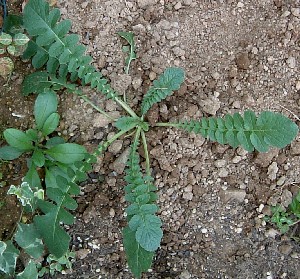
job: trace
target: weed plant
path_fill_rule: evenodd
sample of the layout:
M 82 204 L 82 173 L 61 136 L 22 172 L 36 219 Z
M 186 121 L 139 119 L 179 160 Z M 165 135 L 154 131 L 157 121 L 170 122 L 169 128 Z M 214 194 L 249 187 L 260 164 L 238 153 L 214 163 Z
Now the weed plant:
M 35 124 L 31 130 L 23 131 L 12 128 L 4 130 L 4 137 L 8 145 L 0 148 L 0 159 L 11 160 L 27 155 L 28 171 L 20 186 L 11 186 L 8 192 L 17 196 L 23 207 L 23 211 L 32 216 L 25 223 L 21 217 L 11 240 L 0 241 L 0 272 L 18 278 L 37 278 L 48 271 L 63 270 L 63 262 L 69 268 L 69 252 L 70 237 L 63 226 L 73 224 L 74 216 L 70 213 L 78 207 L 74 197 L 79 194 L 79 183 L 87 178 L 86 173 L 92 169 L 92 163 L 96 162 L 98 156 L 102 156 L 109 145 L 122 136 L 129 134 L 132 138 L 125 176 L 126 185 L 124 189 L 125 199 L 127 203 L 126 213 L 127 225 L 123 230 L 123 242 L 130 269 L 137 279 L 150 268 L 155 251 L 159 248 L 163 236 L 162 223 L 158 211 L 156 188 L 151 173 L 150 160 L 147 145 L 147 131 L 152 128 L 146 120 L 149 109 L 179 89 L 185 78 L 183 69 L 174 67 L 168 68 L 154 81 L 143 98 L 138 111 L 134 111 L 123 98 L 111 87 L 109 83 L 91 63 L 93 58 L 85 54 L 86 48 L 79 43 L 79 35 L 69 33 L 72 23 L 68 20 L 60 20 L 60 10 L 49 6 L 44 0 L 29 0 L 24 9 L 23 20 L 24 27 L 30 39 L 23 55 L 23 59 L 30 59 L 34 68 L 38 70 L 25 78 L 22 91 L 25 96 L 33 93 L 37 94 L 34 110 Z M 298 132 L 297 125 L 280 113 L 265 111 L 258 115 L 249 110 L 241 114 L 237 113 L 220 117 L 204 117 L 198 121 L 179 121 L 175 123 L 155 123 L 154 127 L 171 127 L 202 135 L 209 140 L 224 144 L 228 144 L 234 148 L 240 146 L 249 151 L 267 152 L 270 147 L 284 148 L 294 139 Z M 58 100 L 56 94 L 58 90 L 65 89 L 83 99 L 101 113 L 108 117 L 109 115 L 90 101 L 88 96 L 84 95 L 76 83 L 79 79 L 82 86 L 89 86 L 114 101 L 123 108 L 126 115 L 117 119 L 114 125 L 118 131 L 114 136 L 103 143 L 90 155 L 83 146 L 73 143 L 67 143 L 60 137 L 54 136 L 60 118 L 57 112 Z M 133 34 L 129 32 L 122 32 L 118 34 L 128 42 L 125 72 L 129 72 L 130 63 L 136 58 Z M 28 256 L 22 272 L 16 274 L 16 263 L 21 251 Z M 140 144 L 144 150 L 145 158 L 145 169 L 142 169 L 138 149 Z M 41 263 L 47 256 L 50 267 L 46 271 Z M 40 169 L 44 169 L 45 177 L 40 176 Z M 55 259 L 51 269 L 51 263 Z

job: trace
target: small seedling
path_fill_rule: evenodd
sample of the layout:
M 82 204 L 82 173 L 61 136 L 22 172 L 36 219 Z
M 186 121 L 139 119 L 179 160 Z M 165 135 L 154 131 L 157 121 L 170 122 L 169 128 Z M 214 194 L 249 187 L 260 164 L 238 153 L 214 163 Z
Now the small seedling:
M 91 168 L 91 163 L 96 162 L 96 156 L 102 156 L 109 145 L 122 136 L 132 137 L 125 175 L 126 184 L 124 191 L 127 206 L 125 210 L 127 217 L 127 225 L 123 230 L 123 242 L 130 269 L 136 278 L 140 278 L 141 274 L 150 268 L 155 251 L 159 248 L 163 236 L 162 223 L 159 217 L 158 197 L 152 176 L 147 141 L 147 131 L 152 128 L 147 121 L 147 114 L 153 105 L 162 101 L 179 89 L 185 78 L 183 69 L 174 67 L 167 68 L 152 84 L 143 98 L 138 111 L 134 111 L 125 100 L 121 100 L 118 93 L 111 87 L 109 83 L 91 63 L 92 57 L 84 55 L 86 48 L 79 43 L 79 35 L 69 33 L 72 23 L 68 20 L 59 21 L 60 13 L 58 9 L 51 9 L 45 0 L 29 0 L 24 9 L 24 25 L 30 40 L 22 58 L 30 59 L 34 68 L 46 70 L 30 74 L 23 83 L 23 95 L 34 93 L 38 94 L 34 111 L 36 124 L 36 128 L 24 132 L 14 129 L 6 129 L 4 136 L 9 145 L 0 149 L 0 157 L 7 160 L 14 159 L 25 153 L 33 153 L 28 163 L 29 171 L 24 179 L 35 194 L 36 189 L 45 190 L 45 197 L 36 199 L 29 208 L 34 216 L 31 224 L 20 224 L 14 239 L 25 252 L 35 259 L 40 253 L 34 255 L 18 239 L 17 234 L 27 236 L 29 242 L 37 244 L 41 241 L 48 251 L 58 259 L 68 253 L 70 237 L 64 229 L 63 224 L 73 224 L 74 218 L 69 211 L 76 209 L 76 201 L 72 198 L 80 193 L 76 182 L 86 180 L 86 174 Z M 179 121 L 172 123 L 153 123 L 153 127 L 172 127 L 199 134 L 209 140 L 223 144 L 228 144 L 234 148 L 240 146 L 250 152 L 256 150 L 264 153 L 271 147 L 285 148 L 296 136 L 299 128 L 290 119 L 279 113 L 267 111 L 258 115 L 249 110 L 241 114 L 237 113 L 220 117 L 204 117 L 198 121 Z M 98 111 L 108 117 L 110 116 L 94 104 L 80 89 L 74 82 L 80 80 L 83 86 L 89 86 L 121 106 L 126 114 L 115 121 L 114 125 L 118 131 L 113 137 L 98 146 L 92 154 L 87 154 L 82 146 L 62 142 L 62 138 L 50 137 L 57 128 L 59 121 L 55 91 L 64 88 L 80 97 Z M 0 270 L 14 275 L 16 259 L 19 253 L 10 240 L 2 243 L 2 253 L 0 253 Z M 119 32 L 120 36 L 126 39 L 130 45 L 129 56 L 126 61 L 125 72 L 129 72 L 130 61 L 136 58 L 133 33 Z M 139 144 L 144 148 L 145 168 L 141 167 L 140 156 L 138 150 Z M 45 186 L 36 168 L 45 168 Z M 3 261 L 11 263 L 9 269 L 1 268 Z M 37 277 L 39 267 L 35 266 L 33 279 Z M 31 230 L 35 238 L 29 237 L 27 232 Z M 28 207 L 28 198 L 22 202 Z M 42 213 L 36 215 L 35 207 Z

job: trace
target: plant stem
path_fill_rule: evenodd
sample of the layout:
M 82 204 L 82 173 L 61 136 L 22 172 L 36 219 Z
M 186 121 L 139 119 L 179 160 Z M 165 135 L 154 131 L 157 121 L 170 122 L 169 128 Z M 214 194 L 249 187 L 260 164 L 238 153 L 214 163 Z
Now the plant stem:
M 96 110 L 108 118 L 114 121 L 116 121 L 116 119 L 115 119 L 109 115 L 104 111 L 97 106 L 85 95 L 84 96 L 81 90 L 75 90 L 74 93 L 76 94 L 86 102 L 90 105 Z
M 155 127 L 174 127 L 179 128 L 180 126 L 180 124 L 178 123 L 157 123 L 156 122 Z
M 127 113 L 133 117 L 136 117 L 134 118 L 138 117 L 134 111 L 126 104 L 128 103 L 123 102 L 123 101 L 116 97 L 114 99 Z
M 146 174 L 149 176 L 151 176 L 150 165 L 149 154 L 147 144 L 145 133 L 142 129 L 141 133 L 143 146 L 144 147 L 144 151 L 146 162 Z

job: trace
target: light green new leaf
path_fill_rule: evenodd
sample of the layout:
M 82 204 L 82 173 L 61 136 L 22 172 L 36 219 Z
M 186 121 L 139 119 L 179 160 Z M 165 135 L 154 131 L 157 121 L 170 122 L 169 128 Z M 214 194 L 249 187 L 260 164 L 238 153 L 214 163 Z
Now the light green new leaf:
M 32 142 L 29 136 L 27 135 L 22 131 L 16 129 L 10 128 L 8 129 L 6 129 L 3 134 L 5 139 L 9 145 L 13 147 L 22 151 L 28 151 L 34 149 Z
M 0 241 L 0 271 L 1 271 L 7 274 L 13 274 L 14 270 L 15 272 L 16 262 L 20 252 L 15 247 L 10 240 L 6 242 Z
M 136 59 L 135 47 L 134 38 L 134 34 L 131 32 L 117 32 L 117 34 L 123 38 L 129 43 L 130 47 L 128 50 L 129 53 L 128 56 L 125 61 L 126 65 L 125 69 L 125 73 L 128 74 L 129 72 L 130 65 L 132 61 L 132 60 Z
M 0 148 L 0 159 L 5 160 L 13 160 L 17 158 L 22 155 L 24 151 L 23 151 L 11 146 L 4 146 Z
M 135 236 L 135 232 L 132 231 L 129 227 L 125 227 L 123 230 L 123 242 L 127 259 L 129 267 L 132 272 L 135 276 L 136 278 L 140 278 L 142 273 L 142 272 L 146 272 L 151 266 L 154 253 L 152 252 L 147 251 L 141 247 L 139 243 L 136 241 Z
M 13 41 L 15 45 L 20 46 L 26 45 L 29 41 L 30 39 L 26 36 L 28 35 L 21 33 L 17 33 L 19 34 L 14 35 Z
M 36 264 L 34 261 L 30 260 L 23 272 L 19 273 L 16 277 L 16 279 L 38 279 L 38 273 L 37 269 Z
M 48 135 L 55 131 L 55 130 L 58 126 L 60 118 L 59 114 L 57 113 L 52 113 L 46 120 L 44 123 L 43 127 L 42 127 L 41 131 L 43 135 L 44 136 Z
M 36 125 L 38 130 L 42 129 L 47 119 L 52 113 L 56 112 L 58 103 L 56 94 L 52 90 L 46 89 L 44 92 L 39 94 L 36 100 L 34 108 L 34 113 Z
M 87 153 L 86 149 L 82 146 L 77 144 L 71 143 L 66 143 L 64 144 L 59 144 L 49 148 L 49 149 L 45 151 L 45 153 L 52 157 L 55 160 L 62 163 L 67 164 L 71 164 L 77 161 L 80 161 L 84 159 Z
M 154 80 L 152 85 L 144 97 L 142 102 L 141 109 L 142 114 L 145 115 L 147 111 L 151 108 L 153 104 L 158 103 L 162 100 L 171 95 L 174 91 L 179 89 L 181 85 L 184 80 L 184 71 L 180 68 L 168 68 L 159 76 L 158 80 Z
M 41 241 L 41 236 L 34 225 L 35 224 L 23 224 L 19 223 L 18 226 L 17 231 L 15 235 L 15 240 L 21 248 L 22 247 L 25 251 L 25 252 L 34 258 L 37 259 L 42 256 L 42 254 L 44 250 L 44 246 L 42 240 Z

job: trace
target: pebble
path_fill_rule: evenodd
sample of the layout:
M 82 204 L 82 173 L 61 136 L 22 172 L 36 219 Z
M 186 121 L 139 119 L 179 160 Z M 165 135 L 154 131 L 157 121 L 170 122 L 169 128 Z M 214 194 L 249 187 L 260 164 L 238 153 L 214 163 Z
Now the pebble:
M 280 246 L 279 247 L 279 252 L 285 255 L 289 255 L 292 251 L 293 247 L 291 244 L 284 244 Z
M 292 8 L 291 11 L 292 14 L 297 17 L 300 17 L 300 8 Z
M 236 59 L 236 63 L 238 67 L 239 68 L 243 70 L 247 70 L 249 67 L 251 63 L 247 52 L 242 52 L 244 53 L 239 54 Z
M 226 164 L 226 160 L 220 159 L 221 160 L 216 160 L 214 163 L 214 165 L 218 168 L 224 167 Z
M 108 151 L 114 154 L 115 155 L 119 153 L 122 148 L 123 144 L 123 141 L 121 140 L 116 140 L 108 147 Z
M 296 90 L 300 90 L 300 81 L 299 79 L 296 83 L 296 84 L 295 88 L 296 86 Z
M 279 152 L 279 150 L 275 148 L 273 148 L 268 151 L 269 152 L 263 153 L 259 153 L 256 158 L 255 161 L 255 163 L 263 167 L 267 167 L 269 165 L 273 158 L 277 156 Z
M 192 200 L 193 196 L 193 193 L 191 192 L 184 192 L 182 197 L 184 198 L 182 199 L 188 200 Z
M 246 196 L 246 191 L 241 189 L 229 189 L 225 190 L 221 190 L 220 193 L 220 197 L 223 202 L 226 203 L 231 200 L 234 200 L 240 203 L 244 202 L 244 200 Z
M 193 1 L 194 0 L 183 0 L 183 4 L 188 6 L 191 5 L 192 5 Z
M 177 2 L 174 7 L 175 10 L 180 10 L 178 9 L 182 8 L 182 6 L 181 2 Z
M 147 6 L 151 6 L 156 4 L 157 2 L 157 0 L 137 0 L 137 3 L 140 8 L 146 8 Z
M 277 162 L 273 162 L 268 168 L 268 172 L 267 173 L 268 175 L 271 180 L 275 180 L 276 179 L 276 175 L 279 169 L 278 170 Z
M 76 252 L 76 258 L 81 260 L 87 257 L 87 256 L 90 252 L 90 250 L 88 249 L 81 249 L 77 251 Z
M 221 169 L 220 167 L 220 170 L 218 174 L 219 177 L 223 178 L 227 177 L 229 173 L 227 169 L 222 167 Z
M 203 111 L 207 113 L 212 115 L 216 115 L 216 112 L 220 109 L 221 103 L 218 98 L 213 97 L 211 98 L 210 98 L 203 100 L 202 104 L 203 106 Z
M 290 56 L 287 60 L 286 62 L 289 67 L 293 69 L 296 67 L 296 61 L 295 57 Z
M 134 77 L 132 81 L 132 85 L 135 90 L 136 90 L 141 87 L 142 83 L 142 79 L 139 77 Z
M 130 148 L 126 148 L 121 155 L 114 161 L 112 165 L 112 169 L 119 174 L 121 174 L 123 173 L 126 166 L 126 163 L 128 159 L 128 157 L 130 153 Z
M 188 279 L 192 278 L 191 274 L 186 270 L 182 271 L 184 272 L 181 272 L 180 276 L 179 274 L 179 279 Z
M 112 217 L 116 216 L 115 215 L 115 211 L 112 207 L 109 212 L 109 215 Z
M 101 128 L 105 127 L 109 124 L 113 122 L 113 120 L 109 119 L 109 118 L 102 114 L 98 114 L 93 120 L 93 127 L 96 127 Z M 119 112 L 115 111 L 116 112 L 111 112 L 110 115 L 111 116 L 115 118 L 119 118 L 120 114 Z
M 291 154 L 294 155 L 299 155 L 300 153 L 300 143 L 299 141 L 295 141 L 291 143 Z
M 285 189 L 284 189 L 281 196 L 281 202 L 282 206 L 286 207 L 286 208 L 291 204 L 293 197 L 292 193 L 289 190 Z
M 151 71 L 149 74 L 149 79 L 152 81 L 156 78 L 157 74 L 155 72 Z

